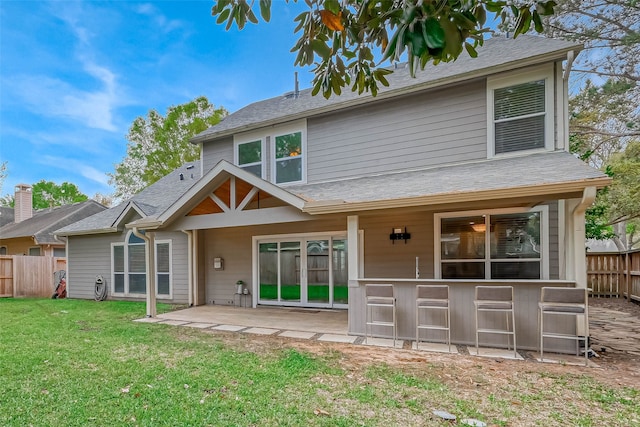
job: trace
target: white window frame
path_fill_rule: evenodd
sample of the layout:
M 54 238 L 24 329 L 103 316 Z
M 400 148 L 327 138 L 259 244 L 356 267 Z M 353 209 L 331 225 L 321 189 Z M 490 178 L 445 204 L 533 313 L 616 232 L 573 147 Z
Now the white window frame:
M 173 299 L 173 278 L 172 239 L 167 239 L 163 240 L 155 240 L 155 252 L 154 250 L 155 257 L 156 286 L 156 294 L 157 298 L 168 299 Z M 158 272 L 158 251 L 157 249 L 159 244 L 168 244 L 169 261 L 169 272 Z M 160 274 L 168 274 L 169 280 L 169 294 L 159 294 L 158 290 L 159 282 L 158 278 Z
M 555 146 L 555 102 L 554 75 L 553 64 L 540 66 L 532 67 L 523 72 L 513 72 L 487 78 L 487 158 L 515 156 L 538 152 L 549 151 L 553 151 Z M 525 150 L 520 150 L 506 153 L 495 154 L 495 133 L 494 110 L 494 90 L 526 83 L 539 80 L 545 80 L 545 123 L 544 148 L 540 148 Z
M 267 174 L 267 163 L 266 159 L 267 155 L 266 146 L 266 139 L 264 135 L 260 133 L 250 133 L 248 134 L 242 134 L 238 136 L 234 136 L 234 165 L 242 169 L 249 166 L 261 165 L 261 174 L 260 178 L 265 179 Z M 239 165 L 239 146 L 245 144 L 250 143 L 260 141 L 261 143 L 261 160 L 262 161 L 244 165 Z
M 544 280 L 549 280 L 549 242 L 550 238 L 549 233 L 549 207 L 546 205 L 540 205 L 530 209 L 524 208 L 491 209 L 483 210 L 463 211 L 440 213 L 434 213 L 434 275 L 436 279 L 442 279 L 441 240 L 441 219 L 448 218 L 489 215 L 496 215 L 518 213 L 540 212 L 540 245 L 541 249 L 540 266 L 540 279 L 504 279 L 509 281 Z M 499 281 L 503 279 L 494 279 L 490 278 L 491 271 L 490 266 L 492 260 L 490 254 L 490 233 L 485 233 L 485 281 Z M 448 280 L 456 280 L 469 281 L 469 279 L 445 279 Z M 526 259 L 517 259 L 517 261 L 526 261 Z M 482 279 L 471 279 L 474 280 L 484 280 Z
M 126 234 L 123 242 L 111 242 L 111 291 L 112 295 L 121 296 L 138 297 L 140 298 L 145 297 L 146 293 L 133 293 L 129 292 L 129 273 L 130 275 L 129 266 L 129 239 L 133 233 L 130 229 Z M 124 270 L 122 273 L 124 276 L 124 292 L 115 292 L 115 273 L 114 268 L 115 264 L 114 253 L 114 247 L 117 246 L 123 247 L 123 252 Z M 147 256 L 147 252 L 146 243 L 138 245 L 144 245 L 145 249 L 145 259 Z M 145 270 L 145 275 L 147 274 Z
M 283 187 L 296 184 L 306 183 L 307 179 L 307 131 L 306 120 L 302 120 L 274 128 L 270 135 L 270 142 L 271 146 L 270 155 L 271 171 L 270 182 Z M 301 155 L 299 156 L 285 158 L 276 160 L 276 137 L 298 132 L 301 132 Z M 276 183 L 276 166 L 277 162 L 297 158 L 301 158 L 301 179 L 297 181 L 293 181 L 281 183 Z

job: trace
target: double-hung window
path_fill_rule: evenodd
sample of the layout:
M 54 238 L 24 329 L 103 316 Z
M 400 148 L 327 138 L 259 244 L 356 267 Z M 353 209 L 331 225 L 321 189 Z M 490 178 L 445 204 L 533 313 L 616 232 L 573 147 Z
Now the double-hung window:
M 274 176 L 273 180 L 278 184 L 299 182 L 303 181 L 304 165 L 303 131 L 295 131 L 290 133 L 274 135 L 274 151 L 275 157 L 274 172 Z
M 163 297 L 171 298 L 171 276 L 172 278 L 171 269 L 172 262 L 171 259 L 171 241 L 156 241 L 156 248 L 155 252 L 156 260 L 156 279 L 157 295 Z
M 264 147 L 264 143 L 262 138 L 257 139 L 245 142 L 240 142 L 235 144 L 236 150 L 235 154 L 236 158 L 236 165 L 245 170 L 263 179 L 265 171 L 263 165 Z
M 124 243 L 112 243 L 112 293 L 120 295 L 141 295 L 146 293 L 146 246 L 144 241 L 129 231 Z M 161 297 L 171 298 L 172 293 L 171 246 L 171 241 L 155 241 L 156 294 Z
M 436 215 L 437 270 L 441 279 L 495 279 L 548 279 L 548 243 L 547 209 L 545 205 L 531 210 L 513 210 L 444 214 Z
M 525 73 L 497 78 L 489 78 L 487 83 L 488 115 L 488 149 L 489 157 L 533 150 L 553 150 L 554 142 L 554 122 L 552 70 L 546 67 Z

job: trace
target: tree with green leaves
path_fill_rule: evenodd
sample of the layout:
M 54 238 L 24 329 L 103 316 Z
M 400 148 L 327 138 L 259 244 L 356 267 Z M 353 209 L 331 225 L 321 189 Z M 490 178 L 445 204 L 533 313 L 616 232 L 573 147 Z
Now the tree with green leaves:
M 165 116 L 154 110 L 150 110 L 146 117 L 137 117 L 132 124 L 126 137 L 128 141 L 126 155 L 122 162 L 116 165 L 114 174 L 109 174 L 111 184 L 116 186 L 115 198 L 128 198 L 161 178 L 185 163 L 199 159 L 200 154 L 197 146 L 190 143 L 189 139 L 195 135 L 218 123 L 228 112 L 223 108 L 217 108 L 203 96 L 184 104 L 169 107 Z
M 65 181 L 61 184 L 57 184 L 51 181 L 42 180 L 32 185 L 33 209 L 43 209 L 66 205 L 81 202 L 88 200 L 88 196 L 82 193 L 76 185 Z
M 599 191 L 595 205 L 587 211 L 587 236 L 593 238 L 612 238 L 620 250 L 628 249 L 637 244 L 639 207 L 630 202 L 629 194 L 633 194 L 633 181 L 640 182 L 634 167 L 638 167 L 636 146 L 640 132 L 640 2 L 624 0 L 565 0 L 557 5 L 555 15 L 548 17 L 544 22 L 547 35 L 584 44 L 585 48 L 577 57 L 572 67 L 572 86 L 581 88 L 570 100 L 570 150 L 587 162 L 611 175 L 614 182 L 610 188 Z
M 424 69 L 427 64 L 453 61 L 465 50 L 472 58 L 477 56 L 476 48 L 483 44 L 485 35 L 490 31 L 487 13 L 493 13 L 502 20 L 514 19 L 514 36 L 527 32 L 533 26 L 537 32 L 543 32 L 543 17 L 553 13 L 556 2 L 546 0 L 533 0 L 517 2 L 482 0 L 399 1 L 395 0 L 365 1 L 361 0 L 304 0 L 310 9 L 295 17 L 300 37 L 291 50 L 298 53 L 294 65 L 304 66 L 315 65 L 312 94 L 322 93 L 326 99 L 333 94 L 340 95 L 343 88 L 350 86 L 352 91 L 377 93 L 379 85 L 389 86 L 385 76 L 393 71 L 378 66 L 385 61 L 397 62 L 406 55 L 412 75 L 419 68 Z M 241 31 L 247 22 L 258 24 L 258 11 L 263 20 L 269 22 L 272 0 L 218 0 L 212 8 L 212 14 L 218 24 L 226 22 L 227 31 L 235 23 Z

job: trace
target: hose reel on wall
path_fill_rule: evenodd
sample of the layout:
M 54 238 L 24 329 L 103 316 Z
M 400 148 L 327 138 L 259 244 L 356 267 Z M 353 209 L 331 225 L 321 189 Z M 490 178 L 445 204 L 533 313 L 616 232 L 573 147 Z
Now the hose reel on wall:
M 107 284 L 105 279 L 101 275 L 97 275 L 95 279 L 95 300 L 98 301 L 102 301 L 106 299 L 107 297 Z

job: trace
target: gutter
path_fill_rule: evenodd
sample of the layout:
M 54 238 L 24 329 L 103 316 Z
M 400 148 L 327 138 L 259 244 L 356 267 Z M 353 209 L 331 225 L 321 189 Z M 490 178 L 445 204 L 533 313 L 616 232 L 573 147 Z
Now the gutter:
M 539 64 L 545 62 L 560 59 L 580 46 L 573 46 L 562 50 L 514 61 L 448 77 L 445 77 L 431 81 L 408 86 L 379 93 L 375 98 L 370 96 L 359 97 L 343 102 L 335 103 L 285 116 L 281 116 L 265 121 L 232 128 L 216 133 L 202 134 L 192 137 L 189 141 L 193 144 L 197 144 L 243 132 L 270 126 L 279 125 L 283 123 L 319 115 L 324 113 L 335 112 L 348 108 L 376 101 L 414 93 L 420 90 L 432 89 L 452 83 L 456 83 L 477 78 Z M 514 64 L 518 65 L 515 69 Z

